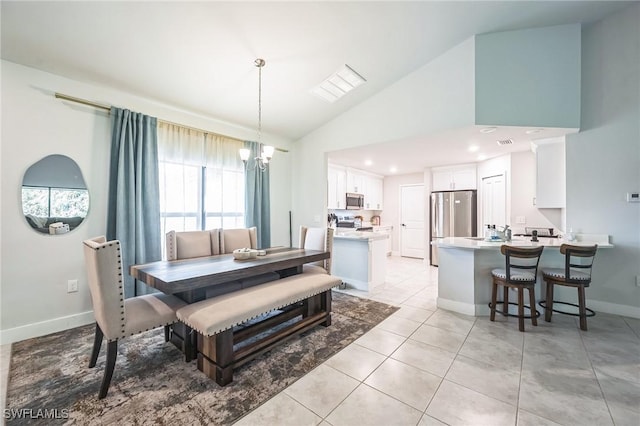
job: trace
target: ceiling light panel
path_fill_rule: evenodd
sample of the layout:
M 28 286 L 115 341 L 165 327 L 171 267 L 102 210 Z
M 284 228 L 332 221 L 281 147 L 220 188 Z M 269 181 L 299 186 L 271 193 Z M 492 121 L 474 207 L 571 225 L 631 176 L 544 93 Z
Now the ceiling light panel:
M 347 65 L 346 64 L 322 82 L 317 86 L 310 90 L 313 94 L 328 102 L 334 102 L 349 92 L 367 81 L 359 74 Z

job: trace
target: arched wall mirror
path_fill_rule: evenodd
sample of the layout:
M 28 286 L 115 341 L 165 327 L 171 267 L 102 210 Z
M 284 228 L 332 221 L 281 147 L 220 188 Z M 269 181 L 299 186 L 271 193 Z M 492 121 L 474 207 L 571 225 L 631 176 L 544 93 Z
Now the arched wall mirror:
M 25 218 L 30 227 L 40 233 L 52 235 L 63 234 L 73 230 L 82 223 L 89 210 L 89 194 L 80 169 L 75 161 L 65 155 L 49 155 L 29 167 L 25 173 L 22 184 L 22 207 Z

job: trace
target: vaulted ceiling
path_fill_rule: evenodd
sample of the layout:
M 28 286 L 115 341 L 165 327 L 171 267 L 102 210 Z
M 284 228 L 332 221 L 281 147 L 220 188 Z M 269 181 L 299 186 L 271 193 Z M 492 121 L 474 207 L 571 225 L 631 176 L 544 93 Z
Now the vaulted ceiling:
M 92 1 L 3 1 L 1 5 L 1 54 L 3 59 L 82 81 L 116 88 L 183 109 L 250 128 L 256 128 L 258 73 L 253 60 L 264 57 L 262 104 L 263 131 L 295 141 L 420 67 L 474 34 L 582 22 L 593 22 L 626 6 L 628 2 L 594 1 L 520 1 L 486 2 L 477 1 L 351 2 L 230 2 L 144 1 L 138 2 Z M 309 90 L 346 63 L 363 76 L 368 82 L 334 103 L 328 103 L 311 94 Z

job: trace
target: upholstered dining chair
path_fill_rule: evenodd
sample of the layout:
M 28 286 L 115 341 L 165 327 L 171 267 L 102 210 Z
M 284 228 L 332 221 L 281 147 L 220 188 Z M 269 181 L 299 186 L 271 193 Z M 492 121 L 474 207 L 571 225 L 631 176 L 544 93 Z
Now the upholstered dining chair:
M 319 228 L 300 226 L 299 248 L 314 250 L 320 250 L 332 252 L 334 229 L 329 227 L 325 228 Z M 328 259 L 310 264 L 303 265 L 303 271 L 307 273 L 314 272 L 331 274 L 331 256 Z
M 503 309 L 501 313 L 506 316 L 517 316 L 519 323 L 519 331 L 525 332 L 524 319 L 529 317 L 524 316 L 524 288 L 528 289 L 530 301 L 529 307 L 531 320 L 533 325 L 537 327 L 537 317 L 539 314 L 535 307 L 535 286 L 537 279 L 537 272 L 540 258 L 544 248 L 543 246 L 531 248 L 508 246 L 510 245 L 501 245 L 501 252 L 505 257 L 505 268 L 496 268 L 491 271 L 492 279 L 492 297 L 490 305 L 491 310 L 490 315 L 490 320 L 495 322 L 496 306 L 498 303 L 503 303 Z M 509 302 L 508 292 L 509 288 L 515 288 L 518 292 L 518 315 L 510 315 L 508 311 Z M 498 286 L 503 286 L 503 302 L 497 301 L 497 296 Z
M 107 394 L 115 366 L 118 340 L 123 338 L 159 327 L 165 327 L 165 340 L 168 340 L 168 326 L 177 322 L 176 310 L 187 304 L 174 296 L 165 294 L 153 294 L 124 299 L 123 276 L 122 259 L 121 249 L 119 240 L 107 241 L 103 235 L 92 239 L 85 240 L 83 245 L 90 290 L 96 322 L 94 343 L 89 364 L 90 369 L 95 367 L 103 338 L 108 342 L 104 375 L 99 394 L 100 399 L 104 398 Z
M 175 260 L 216 255 L 220 254 L 220 229 L 212 229 L 210 230 L 177 232 L 173 230 L 166 233 L 166 248 L 167 260 Z
M 220 235 L 220 252 L 226 254 L 231 253 L 237 249 L 244 248 L 257 249 L 257 227 L 249 227 L 251 228 L 222 229 Z
M 179 260 L 217 255 L 221 254 L 220 247 L 220 239 L 221 229 L 211 229 L 213 230 L 176 232 L 175 230 L 169 231 L 166 235 L 166 242 L 167 260 Z M 211 298 L 229 292 L 242 289 L 242 282 L 236 280 L 210 287 L 205 290 L 205 298 Z
M 565 264 L 564 268 L 542 268 L 543 279 L 546 283 L 546 299 L 544 303 L 540 302 L 540 304 L 545 310 L 545 321 L 550 322 L 553 311 L 564 314 L 578 316 L 580 319 L 580 329 L 587 332 L 587 317 L 595 315 L 595 312 L 587 308 L 585 303 L 585 288 L 590 286 L 591 280 L 591 274 L 593 262 L 597 251 L 597 245 L 589 246 L 581 246 L 562 244 L 559 252 L 565 256 Z M 578 305 L 566 302 L 554 301 L 554 285 L 559 285 L 573 287 L 577 289 L 578 293 Z M 554 304 L 578 306 L 578 314 L 553 309 Z

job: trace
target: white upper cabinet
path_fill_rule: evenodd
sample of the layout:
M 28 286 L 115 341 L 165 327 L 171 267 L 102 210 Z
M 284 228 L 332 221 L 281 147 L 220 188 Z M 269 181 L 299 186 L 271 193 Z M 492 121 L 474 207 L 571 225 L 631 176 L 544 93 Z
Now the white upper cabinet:
M 328 209 L 345 209 L 346 197 L 346 171 L 344 167 L 329 165 L 328 170 L 328 178 L 327 205 Z
M 533 204 L 538 208 L 564 208 L 566 205 L 566 177 L 565 154 L 565 142 L 564 137 L 537 141 L 535 142 L 536 162 L 536 196 Z
M 354 169 L 347 169 L 346 176 L 346 193 L 353 193 L 364 194 L 365 188 L 365 175 L 362 173 Z
M 461 166 L 444 167 L 432 168 L 432 191 L 438 191 L 469 190 L 477 189 L 477 173 L 475 165 L 465 165 Z
M 345 209 L 346 193 L 355 193 L 364 195 L 364 210 L 383 210 L 383 177 L 378 175 L 374 175 L 370 173 L 333 164 L 328 164 L 328 172 L 327 209 Z
M 364 206 L 366 210 L 383 210 L 383 178 L 381 177 L 365 175 L 364 198 Z

